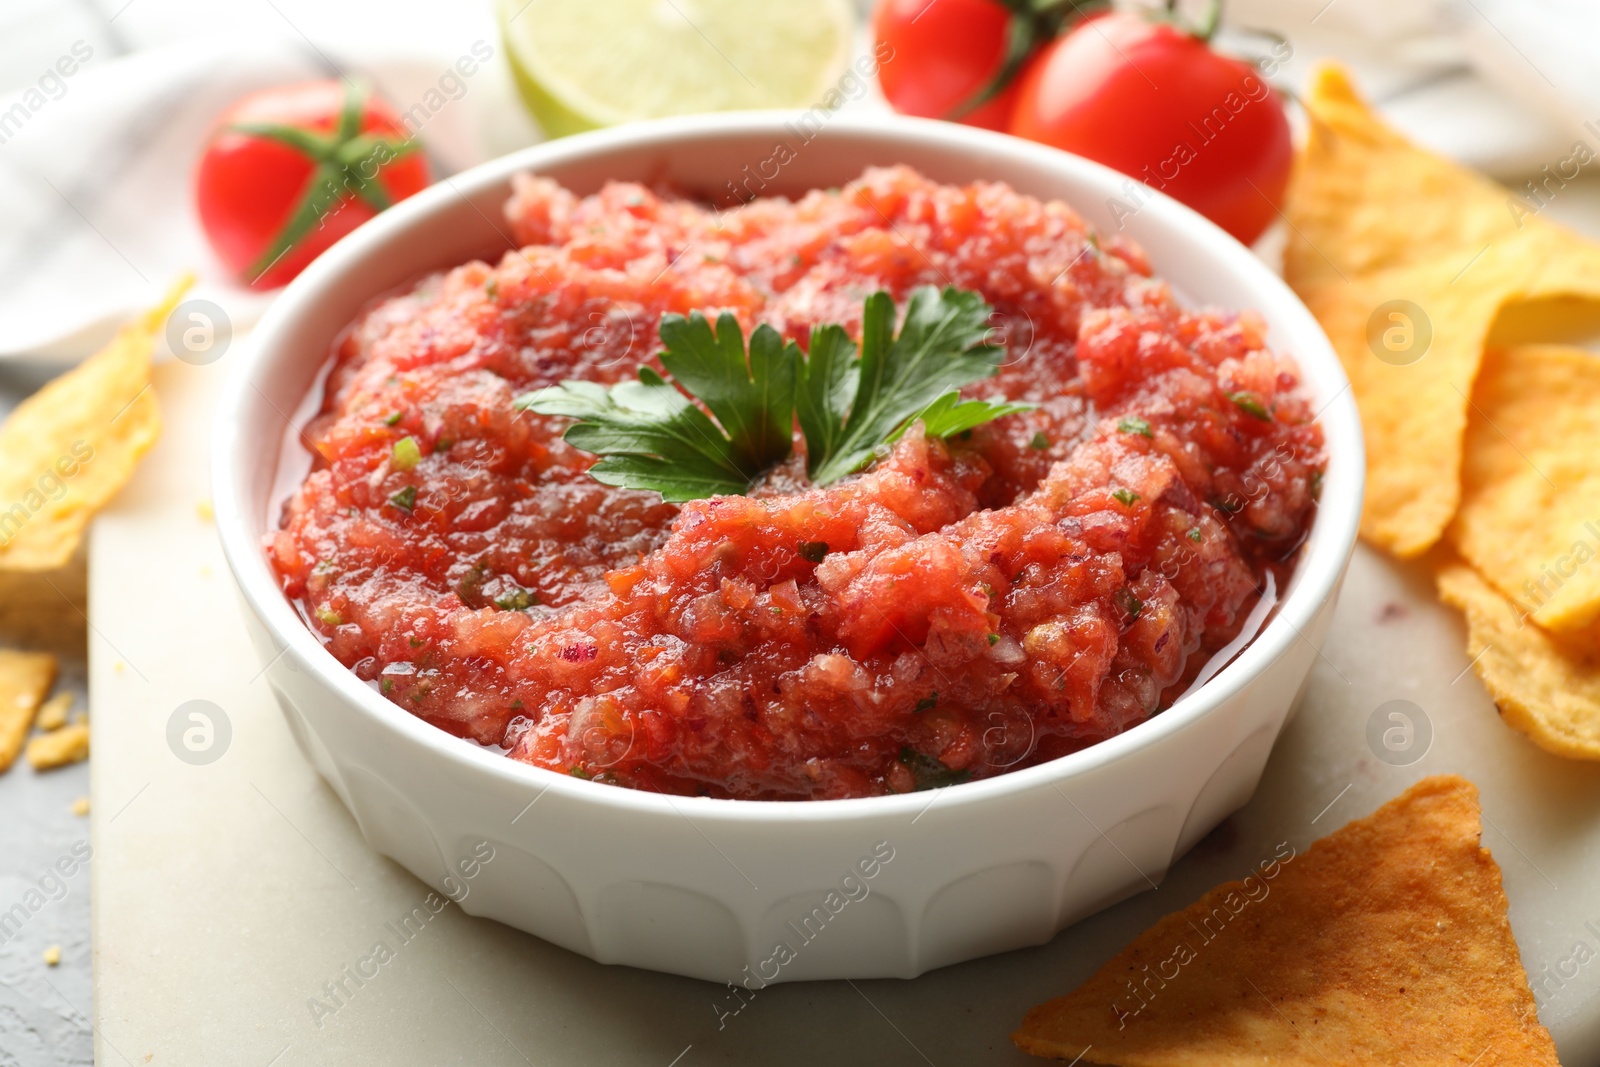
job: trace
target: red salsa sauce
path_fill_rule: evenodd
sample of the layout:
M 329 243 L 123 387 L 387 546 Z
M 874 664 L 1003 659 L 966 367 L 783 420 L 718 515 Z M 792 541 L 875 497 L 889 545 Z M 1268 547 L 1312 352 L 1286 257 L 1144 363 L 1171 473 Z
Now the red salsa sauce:
M 636 184 L 616 183 L 582 199 L 544 178 L 522 178 L 505 213 L 520 250 L 433 276 L 367 310 L 338 340 L 320 411 L 301 432 L 315 460 L 265 545 L 285 591 L 339 660 L 402 708 L 448 731 L 557 772 L 648 790 L 749 799 L 839 798 L 893 793 L 994 775 L 1063 755 L 1124 731 L 1166 707 L 1239 629 L 1271 573 L 1283 582 L 1313 517 L 1325 446 L 1294 361 L 1265 347 L 1263 322 L 1251 312 L 1185 309 L 1127 240 L 1093 234 L 1067 205 L 1019 195 L 1001 183 L 944 186 L 898 166 L 871 170 L 843 189 L 759 200 L 728 212 Z M 857 332 L 864 298 L 881 287 L 900 299 L 926 283 L 977 290 L 992 304 L 1009 354 L 997 376 L 966 391 L 1038 404 L 945 442 L 911 431 L 866 471 L 823 488 L 810 487 L 796 458 L 747 494 L 669 505 L 653 493 L 603 487 L 585 474 L 595 458 L 562 442 L 568 420 L 514 409 L 518 394 L 570 378 L 617 382 L 654 360 L 662 314 L 732 311 L 747 331 L 763 321 L 804 345 L 810 326 L 836 321 Z

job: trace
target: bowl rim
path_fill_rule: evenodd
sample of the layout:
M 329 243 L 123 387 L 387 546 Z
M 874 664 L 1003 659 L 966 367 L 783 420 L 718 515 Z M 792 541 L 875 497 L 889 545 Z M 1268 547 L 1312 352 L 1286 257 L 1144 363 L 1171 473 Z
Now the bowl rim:
M 1184 730 L 1235 698 L 1298 640 L 1314 644 L 1304 633 L 1323 604 L 1335 593 L 1357 539 L 1365 474 L 1364 444 L 1356 405 L 1342 365 L 1315 319 L 1281 278 L 1237 240 L 1191 209 L 1152 189 L 1139 211 L 1152 225 L 1186 231 L 1259 294 L 1258 305 L 1273 305 L 1275 319 L 1299 320 L 1294 358 L 1303 366 L 1314 364 L 1333 389 L 1317 415 L 1329 457 L 1311 538 L 1270 620 L 1219 672 L 1168 709 L 1104 741 L 1043 763 L 958 785 L 907 794 L 821 800 L 753 800 L 684 796 L 602 785 L 518 761 L 444 731 L 387 701 L 332 656 L 299 617 L 280 590 L 248 518 L 241 471 L 254 443 L 243 439 L 239 415 L 251 404 L 256 376 L 273 364 L 276 337 L 345 270 L 398 231 L 457 208 L 472 194 L 507 182 L 517 173 L 653 145 L 666 147 L 697 139 L 775 134 L 801 111 L 767 110 L 684 116 L 628 124 L 536 144 L 449 176 L 380 214 L 321 254 L 273 301 L 230 368 L 216 409 L 210 446 L 215 519 L 224 553 L 242 596 L 281 650 L 277 653 L 337 695 L 356 713 L 465 771 L 485 773 L 501 786 L 530 788 L 536 802 L 548 792 L 629 814 L 683 818 L 686 812 L 717 821 L 781 824 L 918 816 L 935 803 L 977 805 L 1083 777 Z M 876 137 L 953 152 L 1002 155 L 1105 188 L 1109 196 L 1121 192 L 1126 176 L 1078 156 L 1004 134 L 952 123 L 898 116 L 835 113 L 819 136 Z

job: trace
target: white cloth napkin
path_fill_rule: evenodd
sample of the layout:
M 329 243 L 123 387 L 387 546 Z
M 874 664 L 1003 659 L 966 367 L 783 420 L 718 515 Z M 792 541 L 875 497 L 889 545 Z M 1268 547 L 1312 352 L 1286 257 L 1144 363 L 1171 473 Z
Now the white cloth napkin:
M 142 50 L 126 57 L 97 62 L 91 42 L 80 43 L 91 54 L 66 78 L 54 64 L 40 69 L 58 74 L 0 101 L 0 312 L 0 355 L 69 362 L 97 348 L 133 311 L 153 304 L 178 276 L 191 271 L 199 277 L 192 295 L 221 305 L 236 330 L 251 325 L 272 296 L 239 286 L 211 253 L 194 210 L 192 176 L 206 137 L 219 114 L 242 95 L 263 87 L 344 73 L 361 78 L 417 122 L 435 174 L 449 174 L 536 139 L 536 131 L 510 96 L 492 28 L 478 36 L 429 47 L 349 54 L 290 35 L 254 42 L 216 35 Z M 495 59 L 463 78 L 454 63 L 474 46 L 493 49 Z
M 1504 180 L 1519 179 L 1567 156 L 1584 120 L 1600 118 L 1600 5 L 1590 0 L 1232 0 L 1225 9 L 1232 25 L 1268 28 L 1289 39 L 1294 53 L 1284 70 L 1289 85 L 1300 86 L 1315 59 L 1333 56 L 1350 66 L 1364 90 L 1402 131 L 1418 142 Z M 1600 136 L 1590 133 L 1591 146 L 1600 156 Z

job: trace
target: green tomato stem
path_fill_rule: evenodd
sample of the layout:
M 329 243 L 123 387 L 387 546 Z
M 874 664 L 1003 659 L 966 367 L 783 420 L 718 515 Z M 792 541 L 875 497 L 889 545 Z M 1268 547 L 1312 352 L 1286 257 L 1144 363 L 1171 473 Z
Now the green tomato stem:
M 1068 26 L 1075 25 L 1092 14 L 1111 8 L 1111 0 L 1000 0 L 1011 13 L 1007 29 L 1006 49 L 1000 67 L 992 78 L 974 94 L 951 110 L 944 118 L 955 120 L 961 119 L 1001 94 L 1014 80 L 1028 60 L 1041 46 L 1060 34 Z

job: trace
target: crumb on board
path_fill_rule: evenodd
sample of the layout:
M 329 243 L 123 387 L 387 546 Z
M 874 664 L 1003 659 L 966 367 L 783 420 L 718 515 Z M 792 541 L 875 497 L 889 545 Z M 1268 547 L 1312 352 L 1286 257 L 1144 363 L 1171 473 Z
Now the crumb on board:
M 53 967 L 59 965 L 62 957 L 62 951 L 59 945 L 53 944 L 45 949 L 42 954 L 42 958 L 47 965 Z
M 195 509 L 198 517 L 203 521 L 210 522 L 214 520 L 214 510 L 212 502 L 208 499 L 202 499 L 196 503 Z
M 89 755 L 90 727 L 85 723 L 75 723 L 49 733 L 38 735 L 28 741 L 26 752 L 28 760 L 36 770 L 50 770 L 85 760 Z
M 38 729 L 48 732 L 58 729 L 67 724 L 74 699 L 73 693 L 63 692 L 53 696 L 40 707 L 35 720 L 35 725 Z
M 80 796 L 73 801 L 71 807 L 73 814 L 81 817 L 89 815 L 90 810 L 90 798 L 87 796 Z

